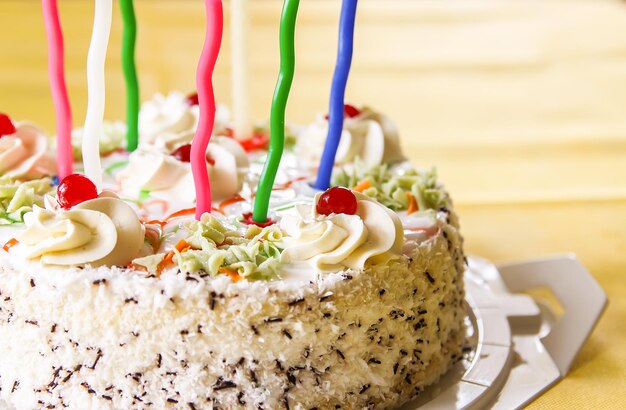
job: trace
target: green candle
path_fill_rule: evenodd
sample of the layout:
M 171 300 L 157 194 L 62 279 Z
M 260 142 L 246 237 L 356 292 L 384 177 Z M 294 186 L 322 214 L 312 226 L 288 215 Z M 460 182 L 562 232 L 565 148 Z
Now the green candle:
M 295 70 L 295 50 L 294 39 L 296 18 L 299 4 L 299 0 L 285 0 L 281 16 L 279 37 L 280 49 L 280 69 L 271 107 L 270 120 L 270 142 L 268 154 L 260 179 L 255 197 L 253 213 L 253 222 L 262 223 L 267 221 L 269 202 L 273 186 L 283 151 L 284 146 L 285 110 Z
M 134 9 L 133 0 L 120 0 L 120 6 L 124 24 L 123 25 L 122 62 L 126 86 L 126 92 L 127 100 L 126 104 L 127 116 L 127 147 L 128 151 L 133 151 L 137 148 L 138 142 L 138 124 L 139 102 L 139 91 L 135 60 L 136 28 L 136 19 Z

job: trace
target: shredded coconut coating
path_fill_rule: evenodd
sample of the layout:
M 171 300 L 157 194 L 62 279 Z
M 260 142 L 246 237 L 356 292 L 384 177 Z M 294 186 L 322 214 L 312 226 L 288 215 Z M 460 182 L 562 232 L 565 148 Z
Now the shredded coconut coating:
M 466 334 L 463 323 L 465 312 L 463 284 L 464 259 L 455 216 L 451 212 L 452 223 L 444 223 L 438 234 L 415 248 L 412 255 L 364 270 L 319 274 L 314 282 L 294 284 L 284 280 L 231 283 L 229 278 L 181 274 L 174 270 L 164 273 L 161 278 L 145 277 L 139 272 L 113 268 L 55 270 L 31 264 L 20 265 L 4 255 L 0 260 L 0 407 L 16 408 L 127 409 L 235 409 L 319 409 L 394 408 L 418 394 L 426 386 L 433 383 L 459 359 Z

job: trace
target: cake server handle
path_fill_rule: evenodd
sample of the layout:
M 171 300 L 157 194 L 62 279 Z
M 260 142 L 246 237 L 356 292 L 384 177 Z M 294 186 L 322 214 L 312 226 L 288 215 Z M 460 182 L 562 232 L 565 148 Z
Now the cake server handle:
M 568 254 L 551 258 L 501 265 L 497 267 L 510 292 L 519 292 L 535 288 L 547 287 L 552 291 L 564 309 L 564 313 L 551 328 L 549 333 L 540 339 L 555 363 L 562 377 L 566 375 L 573 361 L 592 331 L 606 307 L 608 300 L 604 291 L 588 271 L 573 254 Z

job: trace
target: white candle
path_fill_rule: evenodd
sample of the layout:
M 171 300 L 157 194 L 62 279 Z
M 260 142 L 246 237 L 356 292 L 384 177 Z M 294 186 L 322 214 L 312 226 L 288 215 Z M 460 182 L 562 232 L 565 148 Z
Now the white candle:
M 96 186 L 99 193 L 102 185 L 102 175 L 99 148 L 99 138 L 101 134 L 104 115 L 105 97 L 105 75 L 104 71 L 107 47 L 111 28 L 112 10 L 112 0 L 95 0 L 94 23 L 87 61 L 87 77 L 88 99 L 82 146 L 82 150 L 85 174 Z
M 237 139 L 244 140 L 252 137 L 252 127 L 250 117 L 250 99 L 248 57 L 248 28 L 249 24 L 248 11 L 248 0 L 231 0 L 231 43 L 232 101 L 234 125 L 234 134 Z

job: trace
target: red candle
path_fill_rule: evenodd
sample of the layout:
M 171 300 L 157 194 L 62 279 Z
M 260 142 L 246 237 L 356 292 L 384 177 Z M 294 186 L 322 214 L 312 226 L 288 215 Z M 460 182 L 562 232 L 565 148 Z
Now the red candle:
M 205 0 L 206 16 L 206 35 L 204 45 L 197 68 L 196 78 L 199 107 L 199 123 L 191 146 L 191 164 L 196 194 L 196 219 L 200 219 L 201 215 L 206 212 L 211 212 L 212 202 L 209 179 L 206 161 L 206 152 L 213 128 L 216 111 L 212 77 L 216 61 L 220 50 L 223 28 L 223 9 L 221 0 Z

